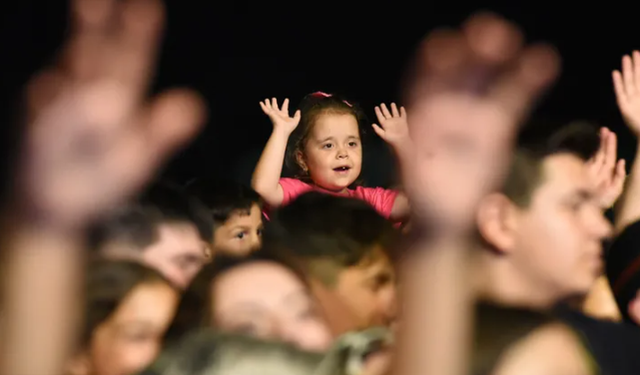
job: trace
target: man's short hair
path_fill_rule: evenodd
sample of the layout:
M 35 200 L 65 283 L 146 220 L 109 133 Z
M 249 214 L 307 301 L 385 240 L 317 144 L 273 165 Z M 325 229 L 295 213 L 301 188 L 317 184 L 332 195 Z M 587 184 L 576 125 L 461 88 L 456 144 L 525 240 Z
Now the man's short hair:
M 159 238 L 158 226 L 162 224 L 179 223 L 191 223 L 196 226 L 202 240 L 208 242 L 212 241 L 212 222 L 204 205 L 195 198 L 187 194 L 179 187 L 166 183 L 158 183 L 153 185 L 134 201 L 118 209 L 109 216 L 94 226 L 90 232 L 90 239 L 91 247 L 98 251 L 104 246 L 110 243 L 116 243 L 125 244 L 135 249 L 141 250 L 155 243 Z
M 361 200 L 334 196 L 317 192 L 311 192 L 302 195 L 290 204 L 277 210 L 269 223 L 265 232 L 264 247 L 274 252 L 290 252 L 292 256 L 300 260 L 311 274 L 326 285 L 333 286 L 339 273 L 346 268 L 365 264 L 383 254 L 393 260 L 391 251 L 399 235 L 394 226 L 367 203 Z
M 593 157 L 599 148 L 600 141 L 597 128 L 587 123 L 575 122 L 555 129 L 550 133 L 545 131 L 544 127 L 538 129 L 534 123 L 522 132 L 516 146 L 511 164 L 501 191 L 513 202 L 522 207 L 528 206 L 535 190 L 544 180 L 543 162 L 548 157 L 561 154 L 570 154 L 576 156 L 585 161 Z

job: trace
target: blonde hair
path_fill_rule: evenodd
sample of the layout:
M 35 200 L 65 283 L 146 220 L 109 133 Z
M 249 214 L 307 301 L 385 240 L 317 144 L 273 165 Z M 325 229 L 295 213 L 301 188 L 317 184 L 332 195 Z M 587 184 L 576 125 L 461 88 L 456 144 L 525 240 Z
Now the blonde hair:
M 209 329 L 203 329 L 186 336 L 183 341 L 162 353 L 155 363 L 139 375 L 253 375 L 257 374 L 266 375 L 358 375 L 362 372 L 365 355 L 390 342 L 390 335 L 385 328 L 373 328 L 365 331 L 347 334 L 341 337 L 327 353 L 316 353 L 300 350 L 286 343 L 264 340 L 232 333 L 217 332 Z

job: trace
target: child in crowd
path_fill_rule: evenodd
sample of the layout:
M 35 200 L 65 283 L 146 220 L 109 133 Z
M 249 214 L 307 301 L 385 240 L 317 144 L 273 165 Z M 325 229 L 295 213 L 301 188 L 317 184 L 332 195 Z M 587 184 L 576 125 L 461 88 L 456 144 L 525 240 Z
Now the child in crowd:
M 364 201 L 351 198 L 329 195 L 318 192 L 310 192 L 302 195 L 289 205 L 275 212 L 266 233 L 265 246 L 273 251 L 289 254 L 301 265 L 309 278 L 319 282 L 328 289 L 336 293 L 353 317 L 358 329 L 377 326 L 389 326 L 396 322 L 396 282 L 394 264 L 394 247 L 399 235 L 391 223 Z
M 400 222 L 408 216 L 409 208 L 406 196 L 399 191 L 355 186 L 362 169 L 362 131 L 361 127 L 364 117 L 359 109 L 351 103 L 326 93 L 317 92 L 306 96 L 303 100 L 299 109 L 291 118 L 288 108 L 289 100 L 287 98 L 279 108 L 276 98 L 268 99 L 260 103 L 263 112 L 268 115 L 273 125 L 273 131 L 253 174 L 252 186 L 262 197 L 270 208 L 286 205 L 301 194 L 313 190 L 336 195 L 342 195 L 364 200 L 374 207 L 381 215 L 396 222 Z M 404 108 L 399 109 L 393 103 L 390 112 L 384 104 L 380 107 L 376 107 L 376 113 L 381 125 L 373 125 L 375 132 L 392 145 L 402 164 L 402 147 L 407 148 L 408 130 Z M 281 178 L 283 162 L 290 141 L 288 160 L 295 171 L 296 178 Z
M 205 179 L 193 180 L 187 185 L 186 190 L 203 202 L 208 209 L 213 221 L 213 232 L 212 249 L 214 253 L 218 252 L 230 255 L 244 256 L 261 248 L 263 227 L 262 216 L 262 202 L 259 195 L 250 188 L 234 182 Z

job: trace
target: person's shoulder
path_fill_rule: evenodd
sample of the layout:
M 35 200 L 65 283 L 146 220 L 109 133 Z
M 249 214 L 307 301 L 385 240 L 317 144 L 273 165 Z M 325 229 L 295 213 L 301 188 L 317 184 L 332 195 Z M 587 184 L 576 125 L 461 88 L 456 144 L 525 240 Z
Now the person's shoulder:
M 593 360 L 576 332 L 562 323 L 552 322 L 535 329 L 526 336 L 513 344 L 503 355 L 497 365 L 494 374 L 499 375 L 507 375 L 516 374 L 520 375 L 549 374 L 567 374 L 584 375 L 596 373 Z

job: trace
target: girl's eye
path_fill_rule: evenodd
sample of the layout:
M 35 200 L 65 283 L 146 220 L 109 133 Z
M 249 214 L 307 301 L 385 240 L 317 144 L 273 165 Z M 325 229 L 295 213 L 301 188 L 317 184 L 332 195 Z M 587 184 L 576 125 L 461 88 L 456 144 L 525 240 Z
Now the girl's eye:
M 235 236 L 235 238 L 242 239 L 244 238 L 246 234 L 244 233 L 246 232 L 239 232 L 241 233 L 237 233 Z
M 323 147 L 325 149 L 331 149 L 333 146 L 333 144 L 327 143 L 329 144 L 324 144 Z
M 355 147 L 359 144 L 356 142 L 350 142 L 349 145 L 351 147 Z

